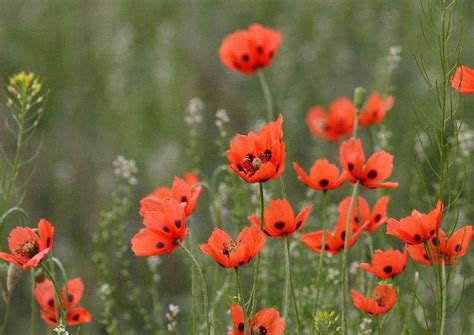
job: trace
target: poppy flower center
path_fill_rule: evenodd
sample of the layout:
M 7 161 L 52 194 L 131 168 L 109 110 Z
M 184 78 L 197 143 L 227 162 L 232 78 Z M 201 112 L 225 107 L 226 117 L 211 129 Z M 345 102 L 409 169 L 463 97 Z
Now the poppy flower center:
M 239 170 L 245 172 L 247 175 L 251 176 L 255 174 L 261 167 L 261 166 L 271 160 L 272 154 L 271 150 L 267 149 L 265 151 L 261 152 L 256 156 L 254 154 L 250 153 L 246 155 L 242 161 L 242 164 L 238 166 Z
M 24 242 L 20 247 L 18 247 L 15 251 L 15 253 L 20 256 L 30 259 L 31 258 L 37 254 L 39 250 L 39 247 L 37 241 L 33 241 L 32 240 Z
M 252 335 L 264 335 L 269 334 L 267 328 L 263 325 L 257 328 L 256 325 L 252 330 Z
M 225 256 L 230 257 L 230 253 L 236 250 L 237 248 L 237 246 L 234 241 L 223 242 L 223 248 L 222 252 Z
M 373 298 L 376 303 L 381 307 L 385 307 L 386 303 L 386 301 L 384 300 L 386 300 L 384 296 L 376 294 Z

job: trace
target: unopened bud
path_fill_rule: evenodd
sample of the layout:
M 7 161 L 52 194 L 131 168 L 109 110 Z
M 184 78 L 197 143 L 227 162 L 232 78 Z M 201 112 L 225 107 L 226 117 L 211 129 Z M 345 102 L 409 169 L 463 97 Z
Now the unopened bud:
M 367 91 L 362 87 L 357 87 L 354 92 L 354 104 L 356 109 L 359 110 L 361 109 L 365 102 L 366 96 Z
M 20 267 L 14 264 L 10 264 L 8 271 L 7 278 L 7 289 L 9 293 L 14 289 L 21 275 L 22 271 Z

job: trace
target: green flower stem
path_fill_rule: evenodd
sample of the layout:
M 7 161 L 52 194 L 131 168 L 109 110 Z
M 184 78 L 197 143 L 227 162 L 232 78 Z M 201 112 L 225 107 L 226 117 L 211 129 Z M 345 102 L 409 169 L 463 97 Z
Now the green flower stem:
M 300 318 L 298 305 L 295 292 L 293 281 L 293 279 L 290 271 L 290 283 L 292 296 L 295 312 L 296 315 L 297 329 L 298 334 L 301 335 L 301 328 L 302 330 L 301 323 L 301 318 Z
M 288 321 L 288 302 L 289 298 L 290 282 L 290 258 L 289 245 L 289 241 L 288 237 L 284 236 L 283 239 L 284 244 L 285 264 L 285 283 L 283 301 L 283 318 Z
M 267 110 L 267 118 L 268 122 L 273 121 L 274 119 L 273 106 L 273 102 L 269 88 L 268 84 L 265 77 L 263 70 L 259 69 L 258 71 L 257 69 L 257 73 L 259 80 L 264 96 L 266 104 Z
M 208 297 L 206 281 L 204 275 L 200 266 L 198 262 L 191 252 L 178 240 L 177 241 L 177 242 L 191 259 L 196 269 L 201 280 L 201 287 L 203 298 L 204 317 L 206 321 L 206 325 L 207 333 L 209 335 L 211 334 L 211 325 L 208 310 L 209 305 L 208 302 Z M 193 295 L 193 301 L 195 297 Z
M 247 324 L 247 319 L 245 307 L 245 300 L 241 283 L 239 269 L 238 267 L 236 268 L 235 269 L 236 279 L 238 287 L 239 295 L 239 304 L 242 308 L 243 312 L 244 325 L 244 329 L 243 333 L 246 334 Z
M 440 303 L 441 307 L 440 326 L 439 333 L 440 335 L 444 335 L 445 329 L 446 312 L 447 300 L 447 291 L 446 270 L 446 266 L 444 258 L 444 256 L 441 260 L 441 275 L 440 290 L 441 288 L 440 294 L 440 298 L 441 302 Z
M 342 283 L 343 307 L 342 321 L 342 325 L 341 330 L 342 334 L 347 335 L 348 328 L 347 323 L 348 310 L 347 303 L 347 291 L 349 290 L 348 275 L 347 262 L 348 264 L 348 254 L 350 234 L 350 229 L 351 215 L 348 215 L 346 221 L 345 234 L 343 255 L 342 264 L 342 274 L 343 278 Z M 360 182 L 358 180 L 353 187 L 353 191 L 349 208 L 348 213 L 352 213 L 355 200 L 357 195 L 358 187 Z
M 317 280 L 315 305 L 313 309 L 313 315 L 316 311 L 316 307 L 319 305 L 320 285 L 321 287 L 322 272 L 324 261 L 324 256 L 325 252 L 324 251 L 326 243 L 326 235 L 325 233 L 327 224 L 326 219 L 327 198 L 328 198 L 326 189 L 324 192 L 323 190 L 322 205 L 322 229 L 323 233 L 322 237 L 321 252 L 319 256 L 319 262 L 318 267 Z
M 413 291 L 412 298 L 410 306 L 407 310 L 403 324 L 403 325 L 402 329 L 400 333 L 401 335 L 405 335 L 407 331 L 408 325 L 409 324 L 411 315 L 413 315 L 413 310 L 416 299 L 416 298 L 417 277 L 416 272 L 415 271 L 413 287 Z
M 61 297 L 61 292 L 53 275 L 46 265 L 42 261 L 40 264 L 43 270 L 52 283 L 54 288 L 54 297 L 56 310 L 56 314 L 58 321 L 58 326 L 61 327 L 61 326 L 65 326 L 64 321 L 63 309 L 63 305 Z
M 10 300 L 6 301 L 4 315 L 1 327 L 0 328 L 0 335 L 3 335 L 8 321 L 10 309 L 10 305 L 9 301 Z
M 35 298 L 34 294 L 35 284 L 36 286 L 35 277 L 35 272 L 33 269 L 30 274 L 31 274 L 31 320 L 31 335 L 36 335 L 36 317 L 37 311 Z
M 256 261 L 254 269 L 254 277 L 251 295 L 249 298 L 249 302 L 251 302 L 249 315 L 254 315 L 256 307 L 256 295 L 258 282 L 259 272 L 261 257 L 261 253 L 259 253 L 256 258 Z M 264 192 L 263 183 L 259 183 L 260 205 L 260 225 L 259 229 L 262 230 L 264 221 Z

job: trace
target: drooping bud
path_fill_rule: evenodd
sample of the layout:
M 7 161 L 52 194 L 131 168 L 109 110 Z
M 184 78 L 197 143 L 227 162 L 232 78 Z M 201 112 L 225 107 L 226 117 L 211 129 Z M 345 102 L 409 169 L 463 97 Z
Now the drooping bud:
M 356 109 L 359 110 L 362 108 L 365 102 L 366 98 L 367 90 L 362 87 L 357 87 L 354 92 L 354 104 Z

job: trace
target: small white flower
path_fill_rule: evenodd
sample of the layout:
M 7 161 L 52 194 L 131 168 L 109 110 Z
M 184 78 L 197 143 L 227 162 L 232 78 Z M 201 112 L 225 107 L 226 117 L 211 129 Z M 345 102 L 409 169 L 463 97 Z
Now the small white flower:
M 113 162 L 114 174 L 118 177 L 125 180 L 131 185 L 135 185 L 137 182 L 136 175 L 138 171 L 136 164 L 134 160 L 129 160 L 119 154 Z

